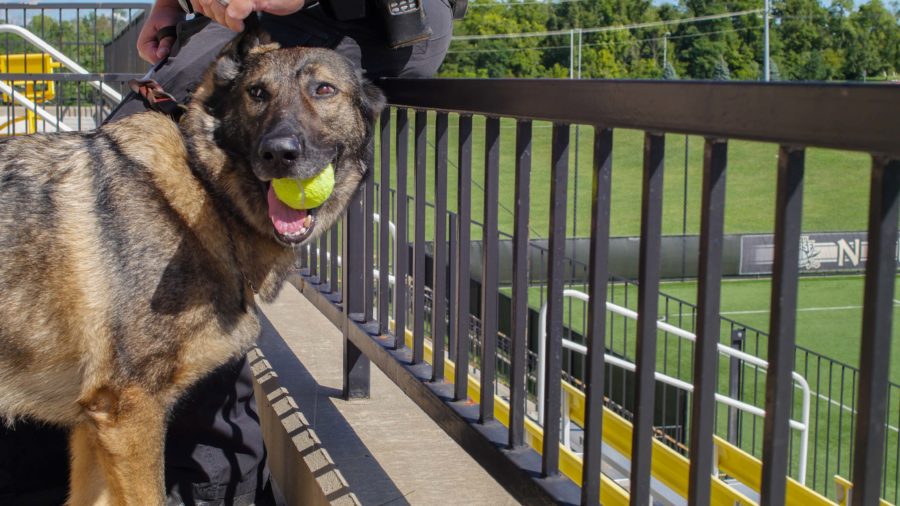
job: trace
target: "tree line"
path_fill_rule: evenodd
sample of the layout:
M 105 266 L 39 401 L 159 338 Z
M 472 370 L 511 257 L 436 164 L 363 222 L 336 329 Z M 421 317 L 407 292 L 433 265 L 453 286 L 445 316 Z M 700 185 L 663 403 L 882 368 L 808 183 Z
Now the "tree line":
M 450 77 L 555 77 L 671 79 L 676 78 L 762 80 L 764 39 L 763 0 L 679 0 L 679 4 L 656 4 L 650 0 L 471 0 L 467 17 L 454 23 L 454 40 L 439 75 Z M 773 80 L 897 81 L 900 70 L 900 0 L 873 0 L 854 6 L 854 0 L 830 0 L 828 5 L 817 0 L 772 0 L 770 23 L 770 75 Z M 87 13 L 75 19 L 60 19 L 51 15 L 29 16 L 24 25 L 93 72 L 104 72 L 102 46 L 133 21 L 134 11 L 119 9 Z M 466 35 L 531 34 L 543 32 L 563 32 L 557 35 L 462 40 Z M 6 51 L 13 54 L 26 50 L 23 41 L 7 36 Z M 615 29 L 638 24 L 652 24 L 644 28 Z M 725 17 L 696 21 L 690 19 L 719 15 Z M 589 31 L 603 26 L 607 31 Z
M 764 28 L 763 0 L 680 0 L 678 4 L 655 5 L 651 0 L 568 0 L 545 2 L 530 0 L 472 0 L 467 16 L 454 25 L 454 40 L 439 75 L 450 77 L 557 77 L 662 79 L 666 78 L 759 80 L 763 78 Z M 772 80 L 894 81 L 900 79 L 900 1 L 871 0 L 854 7 L 854 0 L 833 0 L 827 5 L 815 0 L 772 0 L 770 15 L 770 76 Z M 457 38 L 465 35 L 532 34 L 541 32 L 564 32 L 558 35 L 522 36 L 468 40 Z M 650 27 L 589 31 L 598 27 L 623 27 L 648 23 Z M 689 21 L 699 17 L 715 17 L 699 21 Z

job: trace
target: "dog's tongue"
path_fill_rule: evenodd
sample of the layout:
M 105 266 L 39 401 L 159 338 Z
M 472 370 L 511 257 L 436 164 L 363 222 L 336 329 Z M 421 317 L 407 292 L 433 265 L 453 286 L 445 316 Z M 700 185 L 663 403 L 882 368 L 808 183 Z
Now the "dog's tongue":
M 306 227 L 307 210 L 296 210 L 287 206 L 278 199 L 273 188 L 270 184 L 267 196 L 269 216 L 276 230 L 279 234 L 286 235 L 295 234 L 304 231 Z

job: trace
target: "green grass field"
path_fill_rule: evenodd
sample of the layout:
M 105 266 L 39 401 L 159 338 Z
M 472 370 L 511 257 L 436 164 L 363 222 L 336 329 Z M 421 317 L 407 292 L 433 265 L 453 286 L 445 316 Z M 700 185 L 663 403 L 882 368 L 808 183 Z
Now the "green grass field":
M 797 319 L 797 345 L 857 368 L 862 320 L 863 276 L 831 276 L 826 277 L 804 277 L 800 279 Z M 749 327 L 765 333 L 769 331 L 769 300 L 771 286 L 770 279 L 725 280 L 721 286 L 721 316 L 738 323 L 738 327 Z M 678 305 L 674 300 L 662 296 L 659 303 L 659 319 L 693 332 L 695 315 L 691 307 Z M 564 305 L 564 324 L 582 334 L 585 327 L 586 304 L 570 298 Z M 697 287 L 695 282 L 663 282 L 660 289 L 663 294 L 694 304 L 696 300 Z M 624 285 L 616 284 L 609 289 L 608 301 L 637 311 L 637 286 L 629 285 L 627 298 Z M 631 329 L 627 332 L 613 328 L 607 337 L 607 347 L 617 351 L 627 351 L 629 356 L 633 353 L 634 336 Z M 533 287 L 529 294 L 531 307 L 538 309 L 546 300 L 546 292 L 540 287 Z M 900 328 L 900 303 L 896 301 L 894 315 L 894 333 Z M 892 363 L 900 363 L 900 346 L 893 346 L 891 351 Z M 747 350 L 765 359 L 767 352 L 764 341 L 758 349 Z M 894 369 L 891 376 L 891 381 L 900 385 L 900 370 Z M 723 325 L 721 340 L 726 343 L 730 335 L 729 329 Z M 587 290 L 582 285 L 569 288 Z
M 863 276 L 802 277 L 799 284 L 797 323 L 797 344 L 821 354 L 858 368 L 859 345 L 862 325 Z M 771 289 L 770 279 L 751 279 L 747 280 L 725 280 L 721 286 L 721 315 L 754 328 L 768 332 L 770 315 L 768 301 Z M 662 284 L 661 291 L 692 303 L 696 302 L 696 282 L 668 282 Z M 895 335 L 900 324 L 900 303 L 895 303 L 894 318 Z M 892 363 L 900 364 L 900 346 L 894 346 L 891 352 Z M 900 384 L 900 369 L 895 369 L 891 377 L 893 382 Z M 765 350 L 760 350 L 760 356 L 765 356 Z
M 867 217 L 870 161 L 868 155 L 823 149 L 809 149 L 807 153 L 803 227 L 805 232 L 865 230 Z M 728 189 L 726 199 L 725 229 L 727 233 L 757 233 L 772 231 L 774 216 L 775 177 L 778 148 L 772 144 L 733 140 L 729 145 Z M 699 233 L 700 203 L 702 172 L 703 138 L 688 137 L 686 220 L 685 215 L 685 135 L 666 135 L 666 162 L 663 203 L 663 233 L 669 235 L 681 234 L 684 227 L 689 235 Z M 639 234 L 643 140 L 643 133 L 619 128 L 614 134 L 611 229 L 613 236 L 632 236 Z M 567 232 L 569 236 L 588 236 L 592 183 L 592 127 L 571 128 Z M 550 149 L 551 124 L 536 121 L 533 126 L 530 225 L 532 238 L 548 236 L 549 200 L 551 176 Z M 503 119 L 501 123 L 500 230 L 508 233 L 512 231 L 514 203 L 515 120 Z M 484 148 L 484 118 L 476 117 L 473 124 L 472 143 L 472 217 L 479 222 L 483 216 Z M 458 134 L 456 115 L 451 115 L 449 129 L 448 210 L 457 210 L 457 158 L 456 145 Z M 434 130 L 432 113 L 429 129 L 427 180 L 427 201 L 434 202 Z M 408 192 L 413 196 L 413 120 L 411 115 Z M 433 218 L 430 213 L 427 218 L 429 237 Z

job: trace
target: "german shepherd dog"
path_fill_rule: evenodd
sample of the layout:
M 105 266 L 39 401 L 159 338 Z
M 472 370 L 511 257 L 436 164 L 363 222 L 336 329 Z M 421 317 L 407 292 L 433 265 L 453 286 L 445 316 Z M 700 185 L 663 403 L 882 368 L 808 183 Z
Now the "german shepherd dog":
M 168 412 L 187 389 L 220 365 L 246 352 L 259 333 L 254 294 L 265 300 L 274 299 L 295 259 L 293 247 L 308 241 L 337 221 L 366 171 L 375 118 L 385 104 L 383 95 L 347 59 L 328 49 L 279 48 L 256 29 L 240 35 L 227 45 L 204 75 L 179 123 L 155 111 L 137 114 L 87 133 L 56 133 L 0 141 L 0 415 L 8 424 L 25 417 L 70 428 L 70 504 L 163 505 L 163 446 Z M 335 188 L 318 209 L 293 211 L 275 197 L 269 181 L 284 177 L 310 178 L 331 163 L 335 171 Z

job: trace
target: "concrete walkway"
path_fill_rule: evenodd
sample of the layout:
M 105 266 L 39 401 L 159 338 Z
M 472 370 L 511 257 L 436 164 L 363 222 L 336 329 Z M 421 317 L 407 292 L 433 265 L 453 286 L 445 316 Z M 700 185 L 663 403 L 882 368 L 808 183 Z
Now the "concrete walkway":
M 371 399 L 348 401 L 341 400 L 343 338 L 341 332 L 293 287 L 288 284 L 274 303 L 261 305 L 266 320 L 259 346 L 276 373 L 280 384 L 290 392 L 299 410 L 359 502 L 365 505 L 482 505 L 499 506 L 518 503 L 401 391 L 373 365 L 371 377 Z

